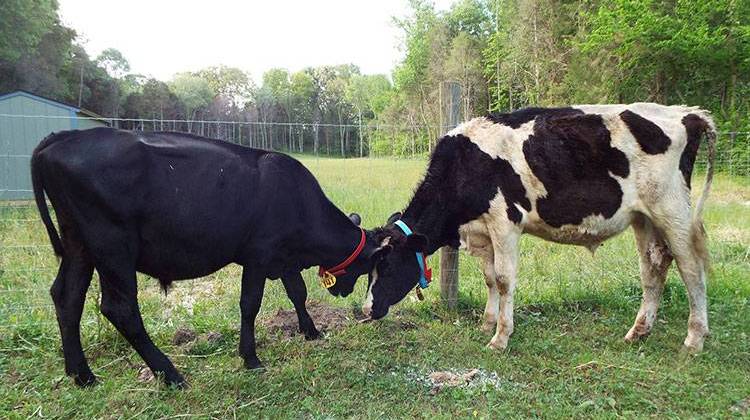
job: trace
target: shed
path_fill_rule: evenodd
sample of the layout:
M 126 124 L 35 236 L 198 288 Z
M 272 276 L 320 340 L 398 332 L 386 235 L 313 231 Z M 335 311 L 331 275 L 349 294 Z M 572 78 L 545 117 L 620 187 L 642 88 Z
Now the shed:
M 0 200 L 23 200 L 33 198 L 32 186 L 30 174 L 30 155 L 39 142 L 51 133 L 66 130 L 109 126 L 109 122 L 104 118 L 86 110 L 24 91 L 19 90 L 9 93 L 0 95 Z

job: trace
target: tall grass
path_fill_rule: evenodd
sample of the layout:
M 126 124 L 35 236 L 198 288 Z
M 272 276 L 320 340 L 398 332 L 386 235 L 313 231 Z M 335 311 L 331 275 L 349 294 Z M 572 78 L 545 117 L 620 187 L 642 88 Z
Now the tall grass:
M 578 416 L 614 417 L 618 416 L 723 417 L 733 414 L 730 408 L 750 393 L 750 181 L 719 175 L 705 214 L 714 266 L 709 285 L 709 318 L 712 334 L 703 353 L 694 357 L 678 353 L 687 328 L 688 303 L 676 270 L 672 268 L 660 313 L 651 337 L 635 345 L 624 344 L 621 339 L 633 321 L 640 299 L 637 255 L 630 231 L 608 242 L 593 256 L 583 248 L 557 245 L 529 237 L 523 237 L 516 307 L 516 329 L 506 353 L 484 349 L 490 337 L 478 330 L 486 292 L 477 260 L 460 255 L 460 306 L 448 311 L 440 302 L 436 285 L 427 290 L 425 303 L 407 297 L 385 320 L 329 332 L 323 340 L 307 343 L 300 337 L 285 339 L 259 326 L 259 356 L 268 368 L 259 372 L 245 372 L 236 353 L 239 319 L 239 267 L 232 266 L 201 280 L 178 282 L 166 297 L 153 279 L 141 278 L 139 299 L 148 332 L 192 383 L 189 389 L 175 392 L 154 382 L 140 383 L 136 379 L 144 362 L 97 311 L 98 285 L 93 281 L 84 313 L 83 340 L 88 358 L 101 383 L 92 389 L 76 389 L 64 374 L 60 342 L 48 291 L 57 266 L 34 208 L 0 206 L 0 418 L 39 415 L 55 417 L 158 417 L 179 416 L 216 417 L 244 416 L 283 417 L 499 417 L 503 415 L 559 417 Z M 344 211 L 361 213 L 365 227 L 382 224 L 391 213 L 404 208 L 425 167 L 425 160 L 321 159 L 302 157 L 332 200 Z M 480 368 L 499 375 L 500 387 L 452 388 L 434 394 L 415 378 L 435 370 Z M 359 308 L 364 292 L 364 277 L 351 297 L 335 300 L 319 286 L 313 269 L 305 272 L 310 298 L 345 308 Z M 280 282 L 268 281 L 260 319 L 268 319 L 279 309 L 291 309 Z M 178 326 L 201 332 L 220 332 L 222 338 L 188 347 L 173 345 L 171 339 Z

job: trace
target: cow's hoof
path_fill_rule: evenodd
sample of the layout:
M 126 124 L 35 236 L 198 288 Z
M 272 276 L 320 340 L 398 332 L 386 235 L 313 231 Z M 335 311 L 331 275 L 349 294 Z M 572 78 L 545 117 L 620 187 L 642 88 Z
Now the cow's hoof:
M 495 331 L 496 329 L 496 321 L 490 321 L 486 320 L 480 325 L 480 330 L 485 333 L 490 333 Z
M 691 340 L 689 336 L 683 344 L 682 350 L 681 351 L 688 354 L 693 355 L 700 353 L 703 349 L 703 339 L 697 339 Z
M 264 367 L 262 363 L 261 363 L 259 359 L 255 358 L 256 359 L 246 359 L 244 363 L 245 368 L 249 370 L 257 370 L 264 369 Z
M 167 386 L 173 387 L 177 389 L 185 389 L 189 387 L 188 382 L 179 373 L 175 375 L 170 375 L 168 378 L 166 375 L 164 381 Z
M 641 340 L 648 336 L 649 334 L 648 332 L 644 333 L 641 333 L 635 330 L 636 329 L 631 329 L 623 338 L 624 341 L 628 343 L 633 343 Z
M 96 376 L 92 372 L 84 373 L 73 375 L 74 381 L 77 386 L 82 387 L 90 387 L 96 385 L 98 382 Z
M 320 333 L 317 329 L 313 328 L 312 330 L 305 332 L 303 332 L 306 340 L 311 341 L 320 338 Z
M 497 339 L 493 338 L 487 345 L 486 347 L 491 350 L 500 351 L 502 351 L 506 349 L 508 344 L 508 340 L 507 338 L 503 339 Z

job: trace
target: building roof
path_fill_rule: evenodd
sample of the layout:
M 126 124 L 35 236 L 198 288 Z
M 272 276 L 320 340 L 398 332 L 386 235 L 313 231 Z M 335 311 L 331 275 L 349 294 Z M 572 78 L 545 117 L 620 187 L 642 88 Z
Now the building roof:
M 87 117 L 108 122 L 106 118 L 99 115 L 91 111 L 58 101 L 38 95 L 32 93 L 24 90 L 18 90 L 0 95 L 0 101 L 19 96 L 23 96 L 38 101 L 57 107 L 79 114 L 82 114 Z

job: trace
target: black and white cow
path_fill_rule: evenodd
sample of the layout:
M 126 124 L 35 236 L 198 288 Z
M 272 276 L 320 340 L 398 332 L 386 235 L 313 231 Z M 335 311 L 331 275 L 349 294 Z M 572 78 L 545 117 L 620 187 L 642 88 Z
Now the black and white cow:
M 625 340 L 635 340 L 648 334 L 655 319 L 668 268 L 674 258 L 689 294 L 690 312 L 685 347 L 700 351 L 708 331 L 706 299 L 706 273 L 708 262 L 701 212 L 711 184 L 715 128 L 708 112 L 697 107 L 667 106 L 649 103 L 627 105 L 587 105 L 564 108 L 532 108 L 470 120 L 445 135 L 437 144 L 424 177 L 403 214 L 394 214 L 385 227 L 375 230 L 377 239 L 395 248 L 371 273 L 368 294 L 363 310 L 376 319 L 385 316 L 390 305 L 397 303 L 417 284 L 421 270 L 413 253 L 431 254 L 444 245 L 464 248 L 482 258 L 488 293 L 483 328 L 496 330 L 488 346 L 495 349 L 504 349 L 513 330 L 513 298 L 516 285 L 520 235 L 528 233 L 550 241 L 585 246 L 592 251 L 604 241 L 633 226 L 639 251 L 643 294 L 641 307 Z M 690 179 L 702 135 L 708 136 L 709 164 L 704 191 L 693 210 L 690 201 Z M 407 237 L 394 223 L 399 217 L 415 233 Z
M 51 292 L 61 333 L 66 372 L 81 386 L 96 382 L 80 346 L 80 318 L 94 267 L 100 275 L 101 311 L 137 351 L 153 372 L 161 374 L 167 383 L 180 385 L 185 381 L 167 357 L 154 344 L 144 328 L 137 301 L 136 271 L 158 278 L 165 290 L 172 281 L 206 276 L 233 262 L 243 266 L 240 306 L 241 324 L 239 351 L 247 368 L 260 367 L 255 348 L 254 323 L 260 307 L 266 278 L 280 278 L 298 314 L 300 330 L 311 340 L 319 334 L 305 307 L 307 291 L 299 270 L 318 264 L 337 275 L 339 280 L 328 289 L 335 295 L 349 295 L 358 276 L 372 270 L 375 262 L 389 252 L 359 227 L 359 216 L 352 215 L 352 221 L 327 199 L 315 178 L 302 164 L 288 156 L 180 133 L 139 133 L 99 128 L 83 131 L 69 131 L 52 135 L 41 142 L 32 155 L 32 178 L 36 202 L 56 254 L 62 258 Z M 50 218 L 44 197 L 45 191 L 56 213 L 60 236 Z

